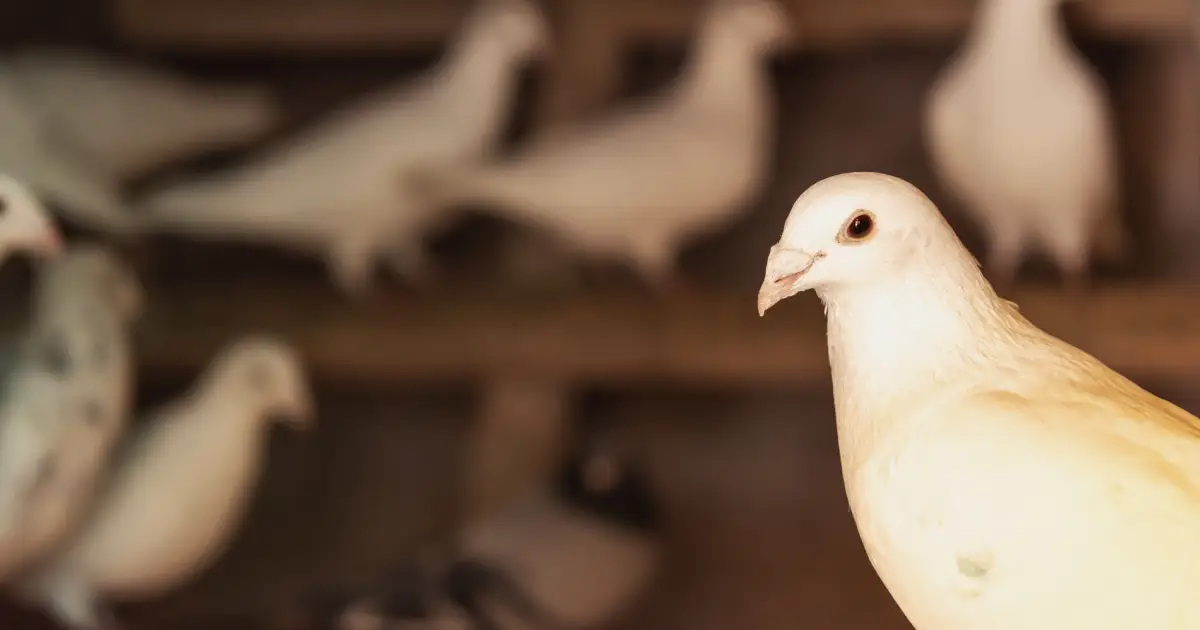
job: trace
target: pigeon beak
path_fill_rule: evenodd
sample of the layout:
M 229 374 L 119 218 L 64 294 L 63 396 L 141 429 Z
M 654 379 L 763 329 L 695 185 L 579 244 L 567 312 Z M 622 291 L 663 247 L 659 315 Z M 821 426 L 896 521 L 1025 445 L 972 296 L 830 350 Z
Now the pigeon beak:
M 772 247 L 767 260 L 765 277 L 758 294 L 758 310 L 760 317 L 777 303 L 807 289 L 802 282 L 817 260 L 825 256 L 823 252 L 812 255 L 796 250 L 784 248 L 779 243 Z

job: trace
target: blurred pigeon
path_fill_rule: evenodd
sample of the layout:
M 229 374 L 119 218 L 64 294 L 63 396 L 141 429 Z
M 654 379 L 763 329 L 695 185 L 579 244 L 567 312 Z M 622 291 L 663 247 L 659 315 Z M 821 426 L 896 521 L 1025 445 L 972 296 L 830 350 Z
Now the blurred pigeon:
M 144 599 L 171 590 L 206 568 L 221 552 L 233 534 L 249 502 L 260 467 L 269 418 L 284 417 L 300 426 L 310 423 L 314 406 L 299 356 L 285 343 L 262 337 L 242 339 L 220 354 L 187 395 L 153 414 L 146 424 L 137 427 L 115 455 L 111 474 L 96 500 L 94 510 L 64 548 L 21 585 L 20 594 L 48 606 L 58 621 L 75 629 L 112 627 L 113 621 L 101 609 L 99 598 Z
M 62 135 L 60 130 L 47 123 L 16 79 L 4 73 L 0 67 L 0 151 L 0 170 L 21 181 L 58 213 L 87 227 L 121 235 L 136 233 L 139 226 L 123 199 L 116 182 L 92 165 L 73 148 L 70 140 Z
M 129 328 L 141 310 L 141 287 L 133 273 L 105 247 L 79 245 L 41 269 L 31 327 L 19 344 L 10 374 L 10 388 L 0 402 L 0 579 L 6 579 L 50 551 L 71 529 L 88 506 L 111 451 L 126 426 L 132 402 L 134 370 Z
M 713 0 L 704 15 L 689 64 L 667 92 L 624 109 L 607 118 L 548 131 L 509 158 L 486 163 L 430 167 L 409 177 L 433 203 L 452 205 L 476 204 L 553 234 L 585 256 L 628 258 L 649 282 L 666 283 L 674 273 L 675 257 L 687 238 L 728 225 L 759 193 L 767 179 L 775 119 L 764 58 L 783 48 L 791 29 L 783 9 L 772 0 Z
M 541 11 L 529 0 L 483 0 L 441 62 L 423 76 L 390 89 L 333 115 L 330 119 L 257 160 L 231 172 L 168 185 L 143 201 L 149 227 L 199 238 L 225 238 L 267 242 L 326 255 L 334 281 L 346 292 L 358 295 L 368 288 L 376 259 L 384 255 L 394 271 L 415 280 L 428 271 L 421 240 L 438 218 L 401 185 L 401 175 L 415 165 L 471 162 L 493 149 L 500 139 L 516 89 L 517 70 L 546 46 L 548 36 Z
M 141 175 L 165 163 L 210 150 L 240 145 L 261 137 L 280 121 L 280 107 L 264 87 L 244 85 L 223 85 L 195 81 L 149 65 L 125 61 L 81 49 L 54 47 L 24 49 L 9 56 L 0 67 L 49 127 L 97 173 L 113 181 L 123 181 Z
M 631 461 L 590 439 L 567 460 L 554 483 L 460 531 L 448 547 L 429 547 L 413 561 L 396 568 L 365 594 L 347 597 L 336 607 L 329 624 L 339 630 L 372 630 L 396 627 L 454 630 L 513 630 L 520 628 L 555 630 L 591 628 L 614 618 L 645 588 L 657 567 L 659 514 L 640 469 Z
M 934 84 L 926 103 L 924 124 L 927 146 L 936 172 L 944 186 L 981 225 L 990 243 L 985 265 L 996 284 L 1011 285 L 1030 243 L 1048 253 L 1070 285 L 1079 285 L 1086 280 L 1093 246 L 1097 255 L 1114 263 L 1123 260 L 1130 246 L 1117 211 L 1119 185 L 1111 107 L 1099 76 L 1070 42 L 1058 14 L 1060 0 L 985 0 L 979 4 L 977 19 L 962 48 Z
M 15 252 L 24 251 L 42 258 L 54 258 L 63 250 L 61 236 L 55 223 L 32 190 L 13 177 L 0 173 L 0 263 Z

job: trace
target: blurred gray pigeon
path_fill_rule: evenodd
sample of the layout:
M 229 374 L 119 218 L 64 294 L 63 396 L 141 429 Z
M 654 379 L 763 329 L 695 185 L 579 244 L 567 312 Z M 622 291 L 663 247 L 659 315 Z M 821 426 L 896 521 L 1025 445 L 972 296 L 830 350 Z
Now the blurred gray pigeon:
M 288 344 L 266 337 L 250 337 L 235 343 L 220 353 L 190 391 L 181 398 L 151 414 L 147 421 L 133 430 L 115 456 L 110 475 L 96 499 L 94 509 L 65 546 L 20 585 L 20 596 L 46 606 L 58 621 L 78 630 L 111 627 L 115 624 L 99 603 L 101 598 L 146 599 L 178 587 L 211 564 L 231 539 L 249 503 L 260 468 L 270 420 L 279 417 L 302 426 L 312 421 L 313 403 L 301 360 Z
M 129 330 L 141 309 L 141 288 L 134 273 L 105 247 L 83 245 L 41 267 L 31 325 L 23 338 L 18 340 L 0 408 L 0 580 L 7 579 L 51 551 L 73 527 L 88 507 L 112 449 L 126 427 L 134 391 L 133 353 Z

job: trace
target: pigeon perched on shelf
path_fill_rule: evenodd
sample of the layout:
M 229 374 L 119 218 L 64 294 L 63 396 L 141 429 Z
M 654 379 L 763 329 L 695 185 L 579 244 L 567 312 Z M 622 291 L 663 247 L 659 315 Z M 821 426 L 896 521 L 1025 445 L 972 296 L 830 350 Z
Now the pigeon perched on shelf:
M 32 320 L 26 332 L 17 342 L 0 405 L 0 580 L 7 580 L 53 550 L 87 510 L 110 453 L 125 428 L 132 404 L 134 371 L 130 328 L 141 311 L 141 288 L 134 273 L 105 247 L 82 245 L 40 268 Z
M 429 271 L 422 240 L 445 216 L 419 201 L 403 183 L 405 173 L 414 166 L 455 164 L 479 159 L 499 144 L 514 100 L 520 69 L 549 45 L 547 27 L 542 13 L 531 0 L 482 0 L 440 62 L 421 77 L 401 83 L 342 111 L 248 164 L 223 173 L 170 184 L 152 193 L 141 203 L 149 229 L 207 239 L 228 239 L 272 243 L 325 256 L 335 283 L 348 294 L 359 295 L 368 289 L 377 259 L 386 259 L 393 271 L 414 281 L 424 278 Z
M 111 473 L 95 499 L 94 508 L 66 545 L 20 584 L 21 597 L 45 605 L 60 623 L 79 630 L 114 627 L 101 605 L 101 598 L 146 599 L 177 587 L 211 564 L 229 541 L 249 503 L 262 460 L 269 423 L 275 417 L 306 427 L 313 417 L 313 401 L 300 359 L 289 345 L 265 336 L 241 339 L 219 354 L 188 394 L 151 414 L 146 423 L 135 428 L 114 455 Z
M 764 58 L 782 49 L 790 33 L 789 19 L 774 0 L 715 0 L 708 4 L 683 72 L 665 92 L 618 110 L 606 118 L 550 130 L 509 157 L 476 164 L 469 163 L 424 169 L 408 178 L 432 203 L 446 205 L 477 205 L 503 217 L 544 230 L 583 257 L 629 262 L 648 282 L 661 285 L 673 280 L 677 253 L 689 238 L 725 227 L 746 210 L 767 181 L 775 124 L 772 97 Z
M 1016 305 L 999 297 L 933 203 L 909 182 L 877 173 L 849 173 L 818 181 L 797 199 L 769 256 L 758 300 L 759 313 L 800 292 L 814 290 L 825 308 L 837 427 L 846 492 L 867 553 L 880 578 L 916 630 L 1058 629 L 1122 630 L 1146 628 L 1181 630 L 1200 627 L 1200 603 L 1193 588 L 1200 576 L 1200 419 L 1144 390 L 1088 354 L 1042 331 L 1019 313 Z
M 1132 248 L 1118 212 L 1120 185 L 1111 106 L 1100 77 L 1071 43 L 1058 14 L 1060 0 L 985 0 L 978 5 L 975 21 L 962 48 L 933 85 L 924 108 L 924 134 L 932 164 L 946 191 L 977 221 L 989 243 L 984 267 L 998 285 L 1011 286 L 1030 245 L 1049 255 L 1069 285 L 1079 288 L 1086 282 L 1093 255 L 1112 263 L 1123 262 Z
M 563 466 L 556 480 L 456 533 L 448 545 L 432 545 L 386 575 L 365 592 L 346 593 L 332 599 L 318 612 L 315 627 L 342 630 L 380 630 L 397 627 L 458 630 L 570 630 L 596 627 L 623 611 L 645 589 L 657 568 L 660 557 L 658 532 L 660 516 L 639 466 L 594 439 L 585 439 Z
M 36 47 L 18 50 L 0 61 L 0 74 L 14 82 L 29 103 L 56 135 L 98 174 L 114 182 L 124 182 L 173 161 L 217 149 L 239 146 L 260 138 L 277 125 L 283 112 L 267 88 L 254 85 L 225 85 L 214 82 L 193 80 L 154 66 L 76 48 Z

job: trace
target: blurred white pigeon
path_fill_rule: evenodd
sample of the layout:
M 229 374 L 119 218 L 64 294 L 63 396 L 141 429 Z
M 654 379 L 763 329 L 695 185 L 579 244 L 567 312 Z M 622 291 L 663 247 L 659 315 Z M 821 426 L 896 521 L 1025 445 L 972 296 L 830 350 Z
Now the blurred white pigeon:
M 395 272 L 417 280 L 428 270 L 421 239 L 437 218 L 402 185 L 402 174 L 417 164 L 451 164 L 475 160 L 493 149 L 501 138 L 517 86 L 518 70 L 548 45 L 547 26 L 539 9 L 530 0 L 482 0 L 443 59 L 423 76 L 383 92 L 332 116 L 329 120 L 248 165 L 228 173 L 170 185 L 144 199 L 145 220 L 152 229 L 202 238 L 226 238 L 268 242 L 325 255 L 336 284 L 351 295 L 367 290 L 376 260 L 384 255 Z
M 15 252 L 27 252 L 39 258 L 56 258 L 62 251 L 62 240 L 57 226 L 34 192 L 18 180 L 6 174 L 0 173 L 0 264 Z
M 90 164 L 74 150 L 69 139 L 64 137 L 56 127 L 48 125 L 15 78 L 0 71 L 0 152 L 0 170 L 21 181 L 58 213 L 87 227 L 121 235 L 132 234 L 140 228 L 131 211 L 124 202 L 116 182 Z
M 839 445 L 849 504 L 873 567 L 916 630 L 1200 629 L 1200 601 L 1194 594 L 1200 570 L 1200 419 L 1149 393 L 1084 352 L 1040 330 L 1021 315 L 1015 305 L 999 297 L 932 202 L 908 182 L 876 173 L 838 174 L 812 186 L 795 202 L 778 243 L 771 249 L 759 298 L 760 314 L 787 297 L 813 289 L 825 306 Z
M 592 436 L 585 436 L 551 483 L 459 532 L 449 549 L 424 550 L 430 552 L 392 572 L 367 593 L 352 597 L 344 606 L 337 606 L 332 625 L 339 630 L 381 630 L 399 625 L 403 627 L 452 630 L 582 629 L 599 627 L 619 613 L 647 586 L 660 560 L 658 529 L 660 515 L 640 470 L 631 459 L 621 456 Z
M 964 45 L 933 85 L 927 99 L 924 120 L 926 145 L 935 171 L 946 189 L 978 222 L 990 243 L 984 265 L 997 284 L 1010 285 L 1031 243 L 1050 256 L 1070 285 L 1078 286 L 1087 280 L 1092 253 L 1111 262 L 1119 262 L 1128 254 L 1128 238 L 1118 216 L 1119 181 L 1111 107 L 1099 76 L 1072 44 L 1058 15 L 1060 0 L 983 0 Z
M 191 80 L 155 67 L 109 57 L 80 49 L 48 47 L 19 50 L 0 63 L 0 71 L 16 84 L 30 105 L 69 147 L 98 174 L 116 182 L 125 181 L 171 161 L 203 152 L 243 144 L 263 136 L 279 122 L 281 111 L 271 94 L 262 86 L 223 85 Z
M 662 283 L 672 279 L 677 252 L 688 238 L 726 225 L 757 196 L 767 179 L 775 116 L 764 58 L 781 49 L 791 33 L 788 18 L 780 6 L 771 0 L 713 0 L 704 13 L 689 61 L 681 76 L 663 93 L 604 118 L 550 131 L 509 158 L 487 163 L 434 169 L 412 176 L 430 199 L 443 204 L 479 204 L 494 212 L 546 230 L 583 255 L 630 261 L 649 282 Z
M 50 551 L 76 523 L 87 507 L 113 447 L 126 427 L 134 391 L 132 350 L 129 329 L 142 308 L 141 287 L 132 271 L 104 246 L 78 246 L 41 269 L 31 327 L 21 342 L 10 373 L 12 387 L 0 402 L 0 579 L 6 579 Z
M 45 566 L 35 571 L 21 587 L 22 595 L 47 605 L 58 621 L 77 629 L 111 626 L 98 600 L 103 597 L 143 600 L 177 587 L 213 562 L 231 538 L 249 502 L 260 467 L 270 420 L 279 416 L 303 427 L 312 421 L 313 405 L 302 363 L 292 347 L 271 338 L 253 337 L 241 340 L 222 352 L 186 396 L 151 415 L 146 424 L 135 428 L 115 456 L 110 475 L 95 502 L 93 510 L 69 542 Z

